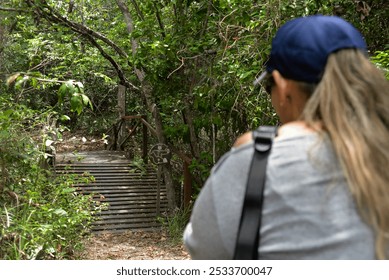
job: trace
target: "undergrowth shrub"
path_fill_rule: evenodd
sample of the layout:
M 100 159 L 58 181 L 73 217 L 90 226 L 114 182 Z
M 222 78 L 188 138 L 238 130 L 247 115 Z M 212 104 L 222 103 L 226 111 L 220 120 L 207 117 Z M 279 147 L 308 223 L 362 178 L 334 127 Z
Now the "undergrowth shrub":
M 78 183 L 84 183 L 91 179 L 87 176 L 63 175 L 57 175 L 44 164 L 48 156 L 45 150 L 46 144 L 49 136 L 43 131 L 47 121 L 48 113 L 39 113 L 31 110 L 24 106 L 12 104 L 12 99 L 3 95 L 0 99 L 0 245 L 0 259 L 68 259 L 73 257 L 75 252 L 83 247 L 81 241 L 84 235 L 88 233 L 94 212 L 99 211 L 100 206 L 94 204 L 91 195 L 81 195 L 74 186 Z
M 371 57 L 372 62 L 376 64 L 384 73 L 387 79 L 389 80 L 389 45 L 386 45 L 387 49 L 384 51 L 376 51 L 374 56 Z
M 191 212 L 191 208 L 189 206 L 188 208 L 180 209 L 177 208 L 175 212 L 172 214 L 168 216 L 163 217 L 159 217 L 158 220 L 162 225 L 163 229 L 168 233 L 169 239 L 173 244 L 175 244 L 182 243 L 183 233 L 186 226 L 189 221 L 190 216 Z

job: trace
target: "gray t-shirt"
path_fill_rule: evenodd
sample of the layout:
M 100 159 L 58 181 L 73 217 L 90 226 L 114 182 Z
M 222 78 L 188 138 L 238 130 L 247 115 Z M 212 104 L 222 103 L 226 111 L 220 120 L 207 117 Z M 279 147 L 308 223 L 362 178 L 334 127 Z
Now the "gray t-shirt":
M 350 193 L 340 165 L 327 138 L 321 138 L 315 133 L 276 139 L 268 160 L 260 236 L 259 254 L 261 259 L 375 259 L 374 234 L 371 228 L 361 220 L 358 210 Z M 195 203 L 190 222 L 187 226 L 184 235 L 184 242 L 193 259 L 232 259 L 233 255 L 249 169 L 253 152 L 253 145 L 250 143 L 233 149 L 222 157 L 212 170 L 212 172 Z

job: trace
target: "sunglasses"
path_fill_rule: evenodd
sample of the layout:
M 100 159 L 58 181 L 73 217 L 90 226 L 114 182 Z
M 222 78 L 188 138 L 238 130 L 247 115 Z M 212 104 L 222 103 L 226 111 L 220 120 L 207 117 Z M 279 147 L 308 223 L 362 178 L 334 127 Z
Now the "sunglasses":
M 263 86 L 267 94 L 271 95 L 272 88 L 275 86 L 275 81 L 272 75 L 269 75 L 264 81 Z

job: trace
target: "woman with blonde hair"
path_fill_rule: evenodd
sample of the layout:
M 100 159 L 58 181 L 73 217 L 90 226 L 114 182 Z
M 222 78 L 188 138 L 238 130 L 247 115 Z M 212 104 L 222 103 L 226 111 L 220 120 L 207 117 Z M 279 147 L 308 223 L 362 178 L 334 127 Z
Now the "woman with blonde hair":
M 368 60 L 366 44 L 361 34 L 349 23 L 338 17 L 318 15 L 293 19 L 281 27 L 273 40 L 271 53 L 264 72 L 254 84 L 266 84 L 273 106 L 283 125 L 278 130 L 267 164 L 258 253 L 260 259 L 388 259 L 389 222 L 389 84 L 383 74 Z M 232 259 L 235 248 L 249 168 L 254 151 L 251 132 L 240 137 L 231 150 L 218 161 L 195 203 L 191 219 L 184 233 L 185 243 L 193 259 Z

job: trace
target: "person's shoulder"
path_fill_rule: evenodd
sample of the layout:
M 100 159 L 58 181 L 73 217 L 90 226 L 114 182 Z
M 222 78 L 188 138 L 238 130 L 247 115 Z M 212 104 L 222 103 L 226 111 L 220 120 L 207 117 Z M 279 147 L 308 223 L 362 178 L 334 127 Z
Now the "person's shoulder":
M 214 173 L 218 170 L 228 162 L 227 166 L 228 165 L 236 165 L 237 163 L 241 164 L 248 159 L 250 159 L 253 152 L 252 145 L 251 146 L 252 140 L 252 133 L 253 132 L 249 131 L 237 138 L 235 142 L 229 151 L 222 155 L 215 165 L 214 165 L 212 169 L 212 173 Z
M 287 138 L 292 138 L 292 137 L 308 135 L 317 134 L 321 129 L 320 125 L 315 125 L 314 127 L 310 126 L 309 126 L 303 121 L 294 121 L 289 123 L 288 123 L 281 126 L 278 130 L 278 134 L 276 139 L 279 140 Z
M 283 125 L 278 128 L 277 135 L 276 139 L 288 138 L 296 136 L 306 135 L 307 134 L 311 134 L 319 131 L 321 127 L 317 126 L 313 127 L 308 126 L 305 122 L 301 121 L 295 121 Z M 253 141 L 252 136 L 252 131 L 248 131 L 237 138 L 233 146 L 233 148 L 237 148 Z
M 253 132 L 249 131 L 238 137 L 233 145 L 233 148 L 237 148 L 241 146 L 249 143 L 252 142 L 252 133 Z

